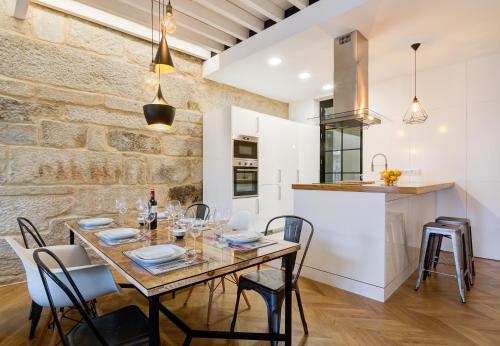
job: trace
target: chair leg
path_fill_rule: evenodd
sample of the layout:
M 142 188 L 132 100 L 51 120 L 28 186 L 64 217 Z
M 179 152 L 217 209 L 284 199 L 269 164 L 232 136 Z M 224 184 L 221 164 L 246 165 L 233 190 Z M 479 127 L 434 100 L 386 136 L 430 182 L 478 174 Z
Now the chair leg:
M 430 235 L 429 237 L 426 254 L 425 255 L 425 263 L 424 268 L 427 269 L 433 268 L 432 267 L 434 253 L 434 249 L 437 242 L 436 236 L 434 235 Z M 428 276 L 431 276 L 429 271 L 424 271 L 422 280 L 425 281 Z
M 424 227 L 422 238 L 420 252 L 420 257 L 419 261 L 418 274 L 416 283 L 415 290 L 418 290 L 420 286 L 425 268 L 425 262 L 429 238 L 429 234 L 425 228 Z
M 267 308 L 268 306 L 268 326 L 270 334 L 280 334 L 281 308 L 282 302 L 277 296 L 273 296 L 268 303 Z M 278 341 L 271 341 L 271 346 L 278 346 Z
M 298 282 L 297 282 L 295 286 L 295 291 L 298 305 L 301 319 L 305 335 L 306 334 L 308 334 L 308 328 L 303 308 L 302 303 Z
M 31 324 L 30 328 L 29 339 L 33 339 L 35 334 L 35 331 L 40 319 L 42 313 L 43 307 L 32 301 L 31 307 L 30 309 L 29 320 L 31 320 Z
M 233 332 L 235 331 L 235 327 L 238 311 L 240 299 L 240 296 L 243 290 L 238 286 L 237 295 L 236 299 L 235 308 L 232 321 L 231 324 L 230 331 Z
M 208 304 L 207 315 L 206 324 L 209 325 L 210 323 L 211 312 L 213 299 L 214 294 L 215 290 L 215 280 L 211 280 L 208 282 L 209 292 L 209 300 Z
M 443 236 L 439 235 L 441 236 L 438 236 L 438 240 L 437 242 L 435 251 L 433 261 L 433 269 L 436 269 L 437 266 L 439 261 L 439 258 L 441 250 Z
M 460 295 L 462 303 L 465 303 L 464 276 L 463 268 L 462 251 L 462 238 L 457 237 L 456 235 L 452 235 L 452 241 L 454 257 L 455 262 L 456 276 Z
M 467 239 L 468 237 L 465 232 L 462 238 L 462 263 L 464 274 L 464 281 L 466 289 L 469 291 L 472 284 L 471 266 L 468 248 L 468 243 Z
M 249 310 L 251 307 L 251 306 L 248 299 L 245 291 L 243 291 L 242 294 L 246 304 Z M 232 275 L 235 281 L 236 285 L 238 285 L 239 279 L 236 273 L 233 273 Z
M 188 294 L 183 304 L 184 306 L 187 305 L 188 301 L 190 298 L 194 289 L 194 285 L 192 286 L 191 286 L 188 292 Z
M 50 325 L 53 319 L 53 316 L 51 312 L 47 317 L 45 322 L 42 328 L 42 331 L 39 337 L 39 339 L 36 345 L 39 346 L 46 345 L 46 343 L 44 343 L 47 332 L 47 331 L 50 327 Z M 56 329 L 55 326 L 54 329 Z

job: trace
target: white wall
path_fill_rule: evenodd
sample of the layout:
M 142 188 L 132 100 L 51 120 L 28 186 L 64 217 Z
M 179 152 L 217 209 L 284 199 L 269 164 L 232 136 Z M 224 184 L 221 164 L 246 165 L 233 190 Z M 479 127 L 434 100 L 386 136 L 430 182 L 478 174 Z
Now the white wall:
M 472 220 L 475 256 L 500 260 L 500 54 L 481 57 L 461 63 L 419 72 L 417 93 L 429 115 L 428 121 L 420 125 L 403 125 L 402 118 L 413 95 L 413 79 L 412 74 L 370 84 L 370 107 L 384 116 L 382 125 L 370 127 L 364 134 L 364 165 L 366 177 L 374 176 L 370 171 L 369 163 L 373 154 L 379 152 L 387 154 L 391 168 L 410 169 L 421 169 L 421 175 L 402 177 L 407 181 L 455 181 L 456 188 L 438 193 L 438 213 L 450 216 L 466 216 Z
M 289 103 L 289 120 L 315 125 L 319 124 L 319 101 L 312 99 L 297 101 Z

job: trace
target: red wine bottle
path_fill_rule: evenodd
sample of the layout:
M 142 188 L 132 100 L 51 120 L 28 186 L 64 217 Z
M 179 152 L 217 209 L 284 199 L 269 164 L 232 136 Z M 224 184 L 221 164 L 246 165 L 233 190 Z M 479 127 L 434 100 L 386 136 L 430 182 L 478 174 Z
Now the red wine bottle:
M 152 230 L 157 228 L 157 203 L 155 199 L 155 193 L 154 189 L 151 189 L 150 192 L 150 199 L 148 203 L 149 211 L 151 213 L 153 213 L 154 217 L 154 218 L 150 225 L 150 229 L 152 229 Z

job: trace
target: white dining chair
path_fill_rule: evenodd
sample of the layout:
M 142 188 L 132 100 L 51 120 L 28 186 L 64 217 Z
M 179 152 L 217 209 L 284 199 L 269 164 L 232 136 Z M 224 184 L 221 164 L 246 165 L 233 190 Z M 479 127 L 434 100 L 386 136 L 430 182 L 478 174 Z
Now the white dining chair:
M 67 268 L 72 278 L 78 286 L 83 296 L 86 301 L 92 301 L 99 297 L 120 291 L 119 287 L 115 282 L 110 271 L 105 265 L 97 264 L 92 264 L 84 248 L 80 245 L 57 245 L 45 247 L 58 256 Z M 36 249 L 27 249 L 17 242 L 14 238 L 6 237 L 5 239 L 20 259 L 25 270 L 28 289 L 32 301 L 40 307 L 51 307 L 46 293 L 37 266 L 33 258 L 33 253 Z M 73 305 L 67 296 L 56 284 L 52 283 L 49 285 L 54 305 L 59 308 L 71 307 Z M 48 265 L 57 268 L 57 264 L 51 258 L 47 258 Z M 55 274 L 64 282 L 67 282 L 62 272 L 58 273 Z
M 250 212 L 246 210 L 242 210 L 236 212 L 232 214 L 227 224 L 227 227 L 235 230 L 244 231 L 248 231 L 253 229 L 253 224 L 252 217 Z M 214 295 L 216 290 L 221 285 L 224 293 L 225 291 L 225 279 L 237 285 L 238 283 L 238 277 L 236 273 L 232 273 L 229 277 L 223 276 L 217 284 L 215 281 L 215 279 L 208 282 L 209 294 L 209 298 L 207 315 L 207 319 L 206 321 L 207 325 L 210 324 L 210 320 L 212 304 Z M 194 285 L 189 288 L 188 294 L 184 302 L 185 306 L 188 302 L 194 289 Z M 243 297 L 249 309 L 250 309 L 250 304 L 245 292 L 242 293 Z

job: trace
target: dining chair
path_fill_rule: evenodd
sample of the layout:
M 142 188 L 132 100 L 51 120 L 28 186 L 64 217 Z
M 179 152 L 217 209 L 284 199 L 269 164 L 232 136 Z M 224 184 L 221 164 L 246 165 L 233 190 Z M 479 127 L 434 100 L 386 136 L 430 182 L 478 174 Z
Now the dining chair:
M 231 325 L 231 332 L 234 332 L 237 318 L 240 296 L 244 290 L 253 290 L 262 296 L 266 303 L 268 312 L 268 326 L 270 334 L 278 334 L 280 329 L 281 309 L 284 300 L 285 292 L 285 260 L 282 258 L 281 269 L 263 269 L 241 275 L 239 278 L 237 295 L 233 319 Z M 284 240 L 297 243 L 301 243 L 301 250 L 297 253 L 293 254 L 293 260 L 297 269 L 293 274 L 292 283 L 292 289 L 295 291 L 301 319 L 305 334 L 308 334 L 308 328 L 303 309 L 298 281 L 300 274 L 314 231 L 314 227 L 310 221 L 298 216 L 286 215 L 272 218 L 266 225 L 265 235 L 267 236 L 273 222 L 284 222 L 283 229 Z M 309 234 L 304 236 L 303 231 L 308 228 Z M 273 341 L 272 344 L 276 345 L 278 341 Z M 301 256 L 298 260 L 297 256 Z
M 249 231 L 252 227 L 252 218 L 250 212 L 243 210 L 232 214 L 228 222 L 227 226 L 230 228 L 242 231 Z M 220 285 L 224 294 L 225 292 L 225 279 L 237 285 L 238 277 L 236 273 L 232 273 L 229 277 L 225 276 L 221 277 L 218 283 L 215 282 L 215 279 L 208 282 L 209 294 L 209 301 L 207 309 L 207 317 L 206 322 L 208 326 L 210 323 L 211 313 L 213 298 L 216 290 Z M 188 294 L 184 302 L 185 306 L 188 302 L 194 289 L 194 285 L 189 288 Z M 247 306 L 250 310 L 251 306 L 250 303 L 245 293 L 243 291 L 243 296 Z
M 67 267 L 76 280 L 83 280 L 81 288 L 87 301 L 92 301 L 101 296 L 110 293 L 119 291 L 108 268 L 104 265 L 93 265 L 90 260 L 84 248 L 80 245 L 56 245 L 43 247 L 55 253 Z M 33 253 L 35 249 L 25 248 L 14 239 L 10 237 L 4 238 L 20 259 L 25 270 L 28 289 L 32 302 L 31 309 L 29 317 L 31 321 L 30 336 L 31 340 L 34 336 L 35 330 L 40 318 L 43 308 L 50 306 L 47 296 L 43 293 L 43 285 L 35 263 L 33 259 Z M 64 297 L 55 296 L 55 301 L 59 307 L 69 307 L 73 303 Z
M 82 287 L 87 287 L 98 282 L 92 277 L 79 277 L 74 275 L 76 271 L 66 268 L 61 259 L 53 252 L 46 248 L 38 248 L 33 253 L 33 257 L 43 284 L 44 291 L 50 307 L 61 342 L 65 346 L 74 345 L 83 346 L 106 345 L 149 345 L 148 320 L 144 313 L 136 306 L 132 305 L 124 307 L 118 310 L 96 317 L 94 316 L 87 303 L 88 297 Z M 68 302 L 78 311 L 82 319 L 65 334 L 62 328 L 58 309 L 63 301 Z
M 185 213 L 185 218 L 190 217 L 198 219 L 207 220 L 209 216 L 210 212 L 210 209 L 208 205 L 201 203 L 194 203 L 186 208 Z

